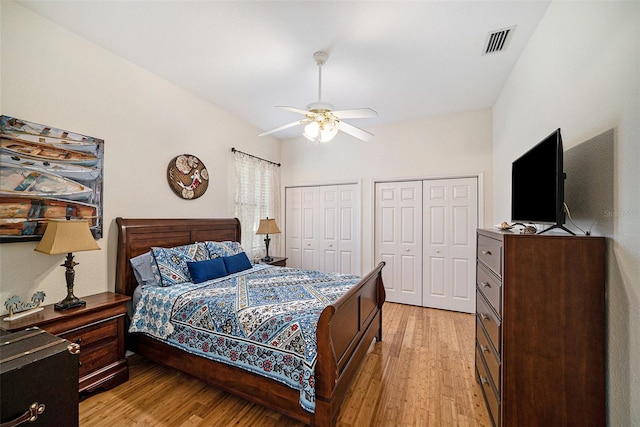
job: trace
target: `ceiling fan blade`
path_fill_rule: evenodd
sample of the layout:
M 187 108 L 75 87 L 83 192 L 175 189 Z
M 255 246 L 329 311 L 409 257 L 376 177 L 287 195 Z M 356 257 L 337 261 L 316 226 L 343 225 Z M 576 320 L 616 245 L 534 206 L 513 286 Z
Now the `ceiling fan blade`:
M 309 111 L 294 107 L 286 106 L 277 106 L 276 108 L 284 109 L 285 110 L 300 114 L 307 115 L 310 113 Z
M 337 124 L 338 129 L 350 135 L 367 142 L 373 139 L 374 135 L 366 131 L 355 126 L 349 124 L 343 121 L 338 121 Z
M 336 111 L 332 111 L 333 115 L 340 119 L 361 118 L 371 118 L 379 116 L 376 111 L 370 108 L 360 108 L 358 109 L 342 110 Z
M 308 119 L 302 119 L 279 127 L 271 130 L 260 133 L 258 136 L 265 136 L 276 132 L 308 122 Z

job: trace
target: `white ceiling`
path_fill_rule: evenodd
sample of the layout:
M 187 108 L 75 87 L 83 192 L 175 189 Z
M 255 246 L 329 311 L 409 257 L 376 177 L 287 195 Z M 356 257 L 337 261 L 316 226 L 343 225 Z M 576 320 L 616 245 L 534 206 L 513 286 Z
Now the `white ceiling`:
M 20 4 L 116 54 L 242 118 L 260 130 L 267 130 L 302 118 L 296 114 L 274 108 L 277 104 L 304 108 L 318 97 L 318 69 L 312 57 L 315 51 L 326 50 L 331 54 L 323 69 L 322 100 L 333 104 L 337 110 L 370 107 L 378 112 L 380 118 L 346 120 L 354 125 L 363 127 L 434 115 L 488 108 L 493 105 L 511 70 L 549 5 L 549 1 L 178 1 L 63 1 L 22 0 Z M 482 56 L 488 32 L 517 25 L 507 51 Z M 274 135 L 281 138 L 298 135 L 302 130 L 294 128 Z

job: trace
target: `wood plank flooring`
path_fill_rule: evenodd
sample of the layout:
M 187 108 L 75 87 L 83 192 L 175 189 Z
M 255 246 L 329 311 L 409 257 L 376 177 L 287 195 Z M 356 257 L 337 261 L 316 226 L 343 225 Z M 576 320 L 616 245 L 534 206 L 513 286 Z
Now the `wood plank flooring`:
M 383 342 L 373 345 L 340 411 L 337 426 L 491 426 L 480 389 L 474 378 L 474 347 L 475 325 L 473 315 L 390 303 L 385 303 L 383 310 Z M 114 389 L 92 395 L 80 403 L 80 427 L 144 426 L 165 427 L 209 426 L 301 426 L 301 424 L 277 413 L 228 394 L 187 375 L 159 366 L 133 354 L 129 359 L 130 380 Z

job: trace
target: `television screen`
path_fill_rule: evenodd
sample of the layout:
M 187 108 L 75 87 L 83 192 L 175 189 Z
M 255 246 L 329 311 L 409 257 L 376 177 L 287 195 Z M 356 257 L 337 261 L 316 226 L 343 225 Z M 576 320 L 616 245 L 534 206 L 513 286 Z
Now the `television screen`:
M 564 224 L 564 182 L 562 137 L 558 129 L 512 163 L 512 195 L 511 218 L 513 222 L 527 223 L 554 224 L 560 225 Z

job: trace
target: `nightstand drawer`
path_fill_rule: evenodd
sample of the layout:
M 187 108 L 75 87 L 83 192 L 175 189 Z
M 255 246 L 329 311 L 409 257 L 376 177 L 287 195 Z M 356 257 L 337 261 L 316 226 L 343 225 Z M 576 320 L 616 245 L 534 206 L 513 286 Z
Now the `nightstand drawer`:
M 93 324 L 61 335 L 64 339 L 80 344 L 80 377 L 83 377 L 97 369 L 119 360 L 118 344 L 119 320 L 115 318 L 99 322 Z
M 96 347 L 95 346 L 87 350 L 83 350 L 81 345 L 80 360 L 80 365 L 79 372 L 80 378 L 84 377 L 101 368 L 118 361 L 120 358 L 118 354 L 118 346 L 116 341 L 110 341 Z
M 80 344 L 83 351 L 101 341 L 106 340 L 116 340 L 118 336 L 118 319 L 110 319 L 100 322 L 62 334 L 60 336 L 72 342 Z

